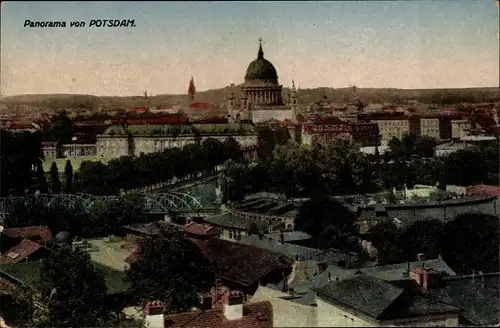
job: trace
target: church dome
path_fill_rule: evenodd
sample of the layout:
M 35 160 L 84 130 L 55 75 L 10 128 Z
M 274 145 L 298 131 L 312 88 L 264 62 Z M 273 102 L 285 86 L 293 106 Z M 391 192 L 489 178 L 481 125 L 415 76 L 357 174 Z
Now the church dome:
M 278 77 L 277 72 L 274 66 L 271 62 L 264 58 L 264 54 L 262 49 L 262 45 L 260 45 L 259 48 L 257 59 L 256 59 L 250 63 L 246 71 L 245 80 L 247 82 L 257 81 L 266 82 L 270 82 L 277 83 Z

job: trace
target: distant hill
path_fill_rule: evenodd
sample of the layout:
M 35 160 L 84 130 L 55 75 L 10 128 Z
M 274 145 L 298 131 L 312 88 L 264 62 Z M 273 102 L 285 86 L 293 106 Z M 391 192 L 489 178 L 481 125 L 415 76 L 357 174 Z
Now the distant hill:
M 0 97 L 0 107 L 13 108 L 17 105 L 26 105 L 30 107 L 53 109 L 85 109 L 98 108 L 109 109 L 128 108 L 141 105 L 149 106 L 187 104 L 188 100 L 186 95 L 160 95 L 150 96 L 146 99 L 140 96 L 117 97 L 109 96 L 100 96 L 73 94 L 35 94 Z M 500 101 L 500 95 L 499 88 L 441 89 L 394 89 L 358 88 L 357 93 L 362 101 L 378 103 L 408 100 L 417 100 L 422 103 L 449 104 L 461 102 L 485 102 Z M 299 89 L 299 103 L 306 104 L 322 100 L 326 95 L 331 102 L 349 102 L 353 100 L 353 95 L 350 88 L 335 89 L 331 88 L 317 88 L 313 89 Z M 233 91 L 237 99 L 241 95 L 239 86 L 196 92 L 196 102 L 209 102 L 215 104 L 226 103 L 229 92 Z M 290 88 L 284 88 L 285 98 L 290 94 Z

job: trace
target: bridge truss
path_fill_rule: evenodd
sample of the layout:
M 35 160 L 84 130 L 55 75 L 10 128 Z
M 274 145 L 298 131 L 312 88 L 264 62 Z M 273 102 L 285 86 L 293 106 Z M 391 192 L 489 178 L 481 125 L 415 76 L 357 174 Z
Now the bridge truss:
M 0 213 L 5 214 L 11 213 L 18 206 L 44 206 L 59 205 L 64 207 L 89 209 L 96 203 L 117 201 L 124 196 L 95 196 L 87 194 L 38 194 L 24 197 L 8 197 L 0 198 Z M 200 211 L 204 208 L 200 201 L 195 197 L 187 193 L 175 192 L 162 193 L 142 194 L 137 196 L 144 199 L 145 213 L 149 213 L 166 214 L 172 212 L 183 212 Z

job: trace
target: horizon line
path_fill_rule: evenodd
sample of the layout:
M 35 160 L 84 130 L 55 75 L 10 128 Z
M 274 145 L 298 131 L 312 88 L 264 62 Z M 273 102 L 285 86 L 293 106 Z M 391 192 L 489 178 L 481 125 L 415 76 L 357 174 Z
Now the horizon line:
M 493 89 L 495 88 L 500 90 L 500 86 L 460 87 L 451 87 L 429 88 L 408 88 L 386 87 L 360 87 L 356 86 L 357 90 L 368 89 L 374 89 L 381 90 L 386 89 L 408 91 L 435 90 L 459 90 L 482 89 Z M 80 96 L 109 97 L 137 97 L 146 98 L 140 93 L 133 95 L 102 95 L 79 93 L 25 93 L 19 94 L 0 95 L 0 99 L 3 98 L 23 96 L 53 96 L 57 95 Z M 334 90 L 345 89 L 351 89 L 351 86 L 337 88 L 324 86 L 322 87 L 318 87 L 300 88 L 300 90 L 330 89 Z M 171 94 L 167 93 L 148 95 L 147 98 L 151 97 L 166 96 L 181 96 L 189 94 L 187 93 L 173 93 Z M 196 93 L 200 93 L 218 90 L 228 88 L 235 88 L 240 86 L 241 84 L 233 86 L 229 86 L 218 88 L 201 90 L 197 90 Z M 283 89 L 290 89 L 290 87 L 283 87 Z

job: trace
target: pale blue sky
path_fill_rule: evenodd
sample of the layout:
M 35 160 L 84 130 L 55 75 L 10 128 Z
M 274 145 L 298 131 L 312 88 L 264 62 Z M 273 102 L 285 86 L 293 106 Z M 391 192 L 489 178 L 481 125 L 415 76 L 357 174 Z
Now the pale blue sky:
M 248 63 L 256 57 L 259 36 L 264 38 L 264 56 L 276 65 L 281 84 L 289 86 L 293 78 L 302 88 L 325 86 L 341 88 L 354 83 L 360 87 L 426 88 L 499 86 L 499 67 L 498 10 L 492 0 L 471 0 L 425 1 L 406 1 L 257 2 L 3 2 L 1 12 L 1 90 L 4 95 L 30 93 L 81 93 L 101 95 L 135 95 L 147 90 L 151 94 L 186 93 L 190 75 L 194 76 L 197 90 L 223 87 L 233 83 L 242 83 Z M 34 21 L 63 21 L 101 19 L 135 19 L 136 28 L 34 28 L 22 27 L 27 19 Z

